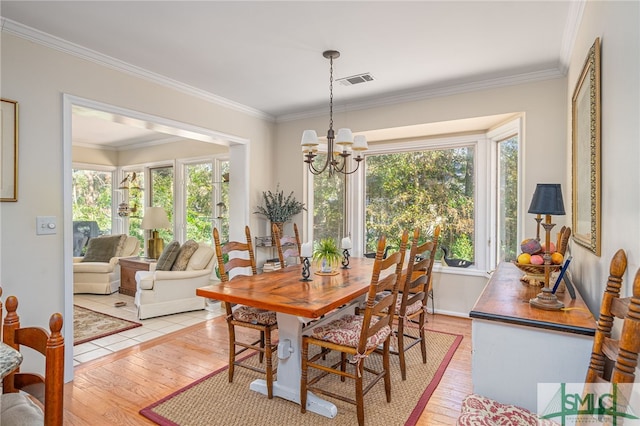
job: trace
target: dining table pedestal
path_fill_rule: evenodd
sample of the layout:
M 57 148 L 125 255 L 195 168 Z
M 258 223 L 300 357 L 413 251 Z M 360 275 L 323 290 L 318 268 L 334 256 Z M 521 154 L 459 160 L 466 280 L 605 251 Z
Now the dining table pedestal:
M 277 313 L 279 340 L 277 354 L 278 358 L 277 379 L 273 384 L 273 395 L 296 403 L 300 404 L 301 355 L 302 345 L 302 330 L 304 322 L 302 318 L 287 314 Z M 329 418 L 334 418 L 337 414 L 337 407 L 329 401 L 321 398 L 308 391 L 307 396 L 307 410 Z M 256 379 L 250 385 L 251 390 L 267 395 L 266 379 Z

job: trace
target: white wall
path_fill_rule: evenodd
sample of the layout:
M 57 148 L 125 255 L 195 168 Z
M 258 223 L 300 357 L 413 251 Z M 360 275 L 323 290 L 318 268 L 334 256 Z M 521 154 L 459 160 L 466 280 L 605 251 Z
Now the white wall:
M 597 313 L 608 275 L 611 258 L 618 249 L 625 249 L 628 259 L 628 268 L 622 284 L 622 296 L 630 296 L 632 283 L 640 263 L 640 148 L 640 3 L 616 1 L 598 2 L 588 1 L 586 5 L 572 55 L 568 74 L 567 109 L 567 129 L 571 128 L 571 97 L 588 52 L 596 37 L 600 37 L 601 45 L 601 203 L 601 256 L 597 257 L 589 251 L 574 243 L 571 247 L 573 259 L 570 270 L 591 310 Z M 566 167 L 565 188 L 571 188 L 571 164 L 568 160 Z M 567 159 L 571 159 L 571 133 L 569 130 L 566 141 Z
M 271 161 L 274 125 L 270 122 L 213 104 L 204 100 L 43 46 L 2 32 L 1 45 L 1 96 L 19 101 L 19 199 L 17 203 L 0 203 L 0 279 L 4 297 L 15 294 L 21 302 L 19 312 L 25 324 L 47 326 L 50 313 L 62 311 L 66 321 L 71 321 L 71 306 L 64 306 L 65 282 L 65 267 L 63 260 L 63 234 L 71 234 L 71 223 L 63 224 L 63 180 L 71 178 L 63 176 L 63 94 L 69 94 L 115 106 L 141 112 L 248 139 L 251 146 L 248 165 L 251 171 L 246 187 L 248 197 L 257 198 L 265 182 L 272 182 Z M 55 216 L 58 221 L 58 231 L 56 235 L 36 236 L 35 225 L 38 215 Z M 69 353 L 72 349 L 72 338 L 66 335 Z M 250 226 L 257 226 L 257 219 L 250 215 Z
M 525 131 L 523 140 L 525 164 L 524 177 L 524 190 L 521 213 L 525 218 L 525 235 L 535 236 L 536 223 L 533 216 L 526 212 L 537 183 L 563 183 L 566 176 L 567 153 L 564 147 L 566 137 L 566 78 L 548 80 L 473 92 L 357 111 L 351 111 L 347 114 L 334 114 L 335 127 L 349 127 L 355 132 L 439 122 L 509 113 L 523 113 Z M 278 151 L 276 179 L 302 199 L 303 191 L 303 173 L 300 137 L 304 129 L 316 129 L 320 135 L 328 129 L 328 117 L 283 122 L 278 125 L 276 142 Z M 434 274 L 434 291 L 436 295 L 436 310 L 453 314 L 467 315 L 486 283 L 487 275 L 481 273 L 475 276 L 448 268 L 447 272 Z M 569 217 L 553 217 L 558 227 L 570 224 Z M 299 227 L 303 219 L 297 218 Z

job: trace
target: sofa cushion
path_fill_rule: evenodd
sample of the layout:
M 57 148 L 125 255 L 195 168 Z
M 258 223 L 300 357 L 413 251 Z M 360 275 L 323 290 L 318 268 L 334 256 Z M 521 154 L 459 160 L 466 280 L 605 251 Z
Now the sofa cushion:
M 79 262 L 73 264 L 73 270 L 74 274 L 79 273 L 91 273 L 96 274 L 100 273 L 104 274 L 114 272 L 114 264 L 107 262 Z
M 186 270 L 186 268 L 192 256 L 197 250 L 199 248 L 199 244 L 193 240 L 187 240 L 180 248 L 177 257 L 171 268 L 172 271 L 182 271 Z
M 187 266 L 186 270 L 204 270 L 211 260 L 214 255 L 214 250 L 210 247 L 204 244 L 202 244 L 191 257 Z
M 120 245 L 124 238 L 125 240 L 127 235 L 121 234 L 119 235 L 111 235 L 98 237 L 90 239 L 87 248 L 85 255 L 82 261 L 85 262 L 109 262 L 111 258 L 115 256 Z
M 136 256 L 140 253 L 136 252 L 139 251 L 139 242 L 137 238 L 132 236 L 128 236 L 124 241 L 121 252 L 117 255 L 123 257 Z
M 156 270 L 168 271 L 170 270 L 178 255 L 180 247 L 179 241 L 174 241 L 167 245 L 164 249 L 160 257 L 157 262 Z

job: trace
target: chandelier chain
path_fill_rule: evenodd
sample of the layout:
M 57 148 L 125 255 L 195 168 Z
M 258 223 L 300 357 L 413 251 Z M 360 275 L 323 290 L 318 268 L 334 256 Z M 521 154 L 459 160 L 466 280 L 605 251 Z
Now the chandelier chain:
M 330 91 L 330 129 L 333 129 L 333 57 L 334 56 L 330 57 L 330 81 L 329 79 L 330 85 L 329 84 Z

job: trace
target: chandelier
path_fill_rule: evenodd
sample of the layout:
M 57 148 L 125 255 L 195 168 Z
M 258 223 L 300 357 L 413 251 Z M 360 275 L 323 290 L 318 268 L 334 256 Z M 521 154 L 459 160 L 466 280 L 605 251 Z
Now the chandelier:
M 319 143 L 317 134 L 315 130 L 304 130 L 302 137 L 301 144 L 304 155 L 304 162 L 308 164 L 309 171 L 315 175 L 319 175 L 328 169 L 330 176 L 337 172 L 347 175 L 351 174 L 358 170 L 360 163 L 363 159 L 361 152 L 368 149 L 366 138 L 364 135 L 358 135 L 354 138 L 350 129 L 346 128 L 339 128 L 336 136 L 333 127 L 333 60 L 339 58 L 340 54 L 337 50 L 326 50 L 322 55 L 330 61 L 330 75 L 329 84 L 330 92 L 329 115 L 330 119 L 329 124 L 329 129 L 327 133 L 327 150 L 326 161 L 322 164 L 316 165 L 314 160 L 317 156 L 318 147 Z M 356 162 L 355 170 L 347 171 L 347 160 L 351 155 L 351 151 L 358 154 L 354 159 Z

